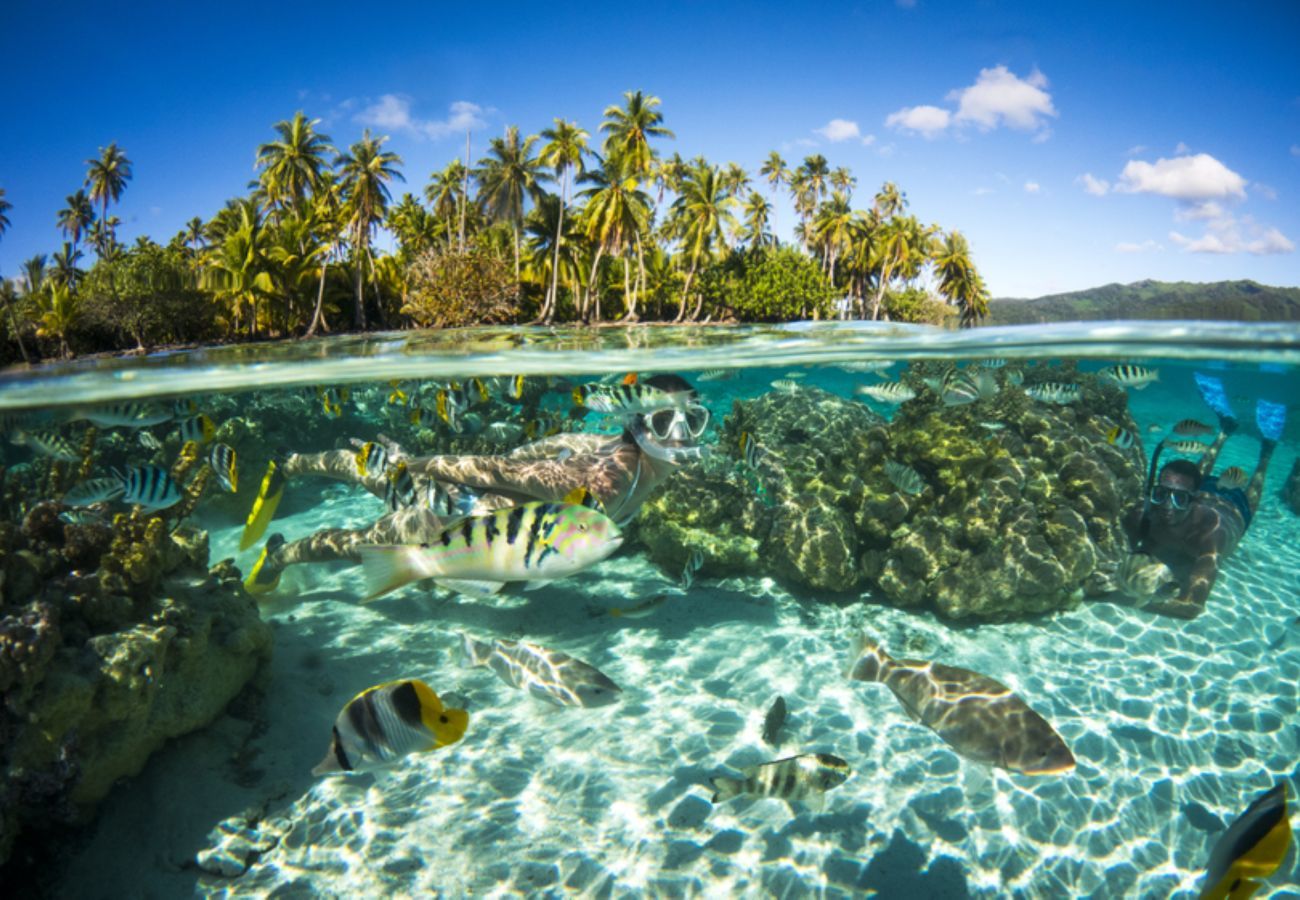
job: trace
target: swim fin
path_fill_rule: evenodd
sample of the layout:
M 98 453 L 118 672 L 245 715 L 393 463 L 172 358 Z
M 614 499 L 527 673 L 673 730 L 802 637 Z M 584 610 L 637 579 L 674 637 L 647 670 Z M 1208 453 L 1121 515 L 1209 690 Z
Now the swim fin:
M 286 480 L 274 458 L 269 463 L 240 540 L 240 551 L 245 550 L 254 545 L 265 532 L 275 513 L 281 498 Z
M 1193 372 L 1194 380 L 1203 400 L 1218 416 L 1225 432 L 1230 433 L 1236 429 L 1236 418 L 1229 404 L 1222 382 L 1219 378 L 1199 372 Z
M 279 550 L 286 543 L 283 534 L 275 533 L 269 538 L 258 559 L 244 583 L 245 588 L 250 594 L 257 595 L 266 593 L 274 589 L 278 584 L 282 568 L 267 569 L 266 565 L 269 556 Z
M 1264 439 L 1275 443 L 1281 440 L 1286 417 L 1286 405 L 1261 399 L 1256 403 L 1256 421 L 1258 429 Z

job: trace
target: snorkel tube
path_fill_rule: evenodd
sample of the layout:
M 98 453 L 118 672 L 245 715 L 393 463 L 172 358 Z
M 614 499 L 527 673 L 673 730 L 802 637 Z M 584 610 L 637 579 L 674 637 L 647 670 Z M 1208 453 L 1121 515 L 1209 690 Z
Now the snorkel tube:
M 1157 445 L 1153 453 L 1149 467 L 1144 489 L 1142 513 L 1138 525 L 1136 538 L 1131 544 L 1130 548 L 1133 553 L 1139 551 L 1146 538 L 1150 524 L 1151 495 L 1154 485 L 1159 459 L 1166 444 L 1166 440 L 1162 439 Z

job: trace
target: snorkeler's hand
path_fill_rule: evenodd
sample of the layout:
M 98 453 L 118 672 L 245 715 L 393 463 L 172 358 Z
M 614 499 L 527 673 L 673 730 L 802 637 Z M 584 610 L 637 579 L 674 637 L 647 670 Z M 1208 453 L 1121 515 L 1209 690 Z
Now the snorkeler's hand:
M 380 432 L 376 437 L 376 441 L 385 447 L 390 463 L 396 463 L 410 458 L 395 440 Z
M 1166 565 L 1148 554 L 1134 553 L 1125 558 L 1118 568 L 1117 578 L 1121 591 L 1137 600 L 1157 600 L 1171 597 L 1178 589 L 1177 582 L 1172 573 Z
M 1146 604 L 1142 607 L 1145 611 L 1168 616 L 1186 619 L 1191 619 L 1200 615 L 1204 608 L 1202 605 L 1180 596 L 1174 599 L 1160 600 Z

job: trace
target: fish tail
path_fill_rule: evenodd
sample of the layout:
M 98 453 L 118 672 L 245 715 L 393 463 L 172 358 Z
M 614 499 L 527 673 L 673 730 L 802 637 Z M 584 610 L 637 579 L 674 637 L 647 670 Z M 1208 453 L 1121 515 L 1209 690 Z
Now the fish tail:
M 462 641 L 462 649 L 466 664 L 472 667 L 484 666 L 491 649 L 485 644 L 476 640 L 463 632 L 460 636 Z
M 358 547 L 366 580 L 367 593 L 363 600 L 369 601 L 411 583 L 439 574 L 438 566 L 434 565 L 427 550 L 418 546 L 408 545 L 367 545 Z
M 711 803 L 717 803 L 739 795 L 743 791 L 744 785 L 743 780 L 721 776 L 710 778 L 710 783 L 715 792 L 711 799 Z
M 265 532 L 274 515 L 282 496 L 286 479 L 273 459 L 269 465 L 245 525 L 240 542 L 240 549 L 245 550 L 254 545 Z
M 865 681 L 883 681 L 885 670 L 893 660 L 879 644 L 864 634 L 860 634 L 855 638 L 853 662 L 848 673 L 850 679 Z

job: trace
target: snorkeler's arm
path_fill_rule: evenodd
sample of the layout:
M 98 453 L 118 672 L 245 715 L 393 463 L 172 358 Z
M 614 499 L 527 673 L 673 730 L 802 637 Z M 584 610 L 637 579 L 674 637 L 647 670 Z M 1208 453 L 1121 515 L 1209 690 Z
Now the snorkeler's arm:
M 1223 544 L 1222 531 L 1216 529 L 1207 539 L 1207 544 L 1196 558 L 1185 586 L 1174 598 L 1147 606 L 1148 610 L 1162 614 L 1191 619 L 1202 613 L 1217 577 Z
M 582 468 L 552 460 L 534 460 L 522 461 L 500 456 L 433 456 L 413 460 L 408 464 L 413 474 L 443 482 L 452 482 L 485 491 L 509 494 L 521 500 L 533 499 L 558 501 L 576 488 L 587 485 Z

